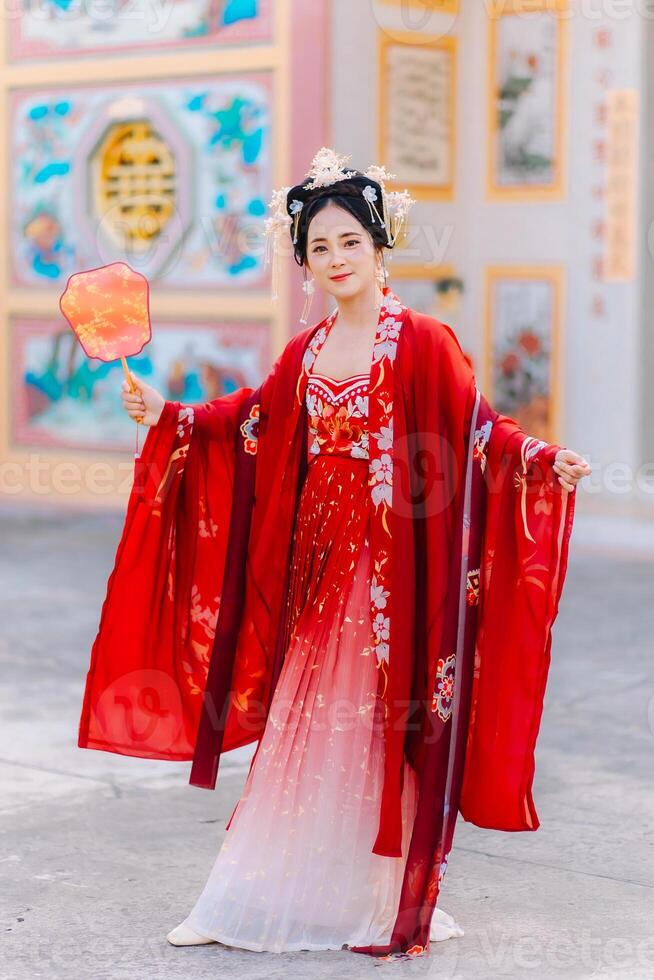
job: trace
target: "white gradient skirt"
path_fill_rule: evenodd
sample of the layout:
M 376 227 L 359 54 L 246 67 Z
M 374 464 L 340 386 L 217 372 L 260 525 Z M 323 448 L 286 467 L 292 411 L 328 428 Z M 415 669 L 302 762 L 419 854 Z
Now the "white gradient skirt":
M 325 504 L 325 486 L 312 488 L 310 480 L 304 499 L 307 526 L 299 530 L 294 561 L 293 597 L 302 599 L 263 734 L 242 794 L 204 889 L 184 922 L 199 934 L 230 946 L 257 951 L 340 950 L 343 946 L 388 944 L 395 920 L 416 806 L 416 773 L 406 764 L 402 802 L 403 838 L 401 858 L 376 855 L 371 850 L 377 834 L 383 778 L 383 739 L 378 723 L 377 670 L 370 646 L 371 627 L 369 605 L 370 550 L 364 523 L 356 557 L 333 522 L 343 520 L 343 493 L 338 498 L 339 512 Z M 464 933 L 451 916 L 437 908 L 432 919 L 431 940 L 443 940 Z M 354 506 L 360 506 L 360 470 L 354 467 L 351 481 L 339 466 Z M 349 574 L 342 576 L 345 547 Z M 311 541 L 312 557 L 301 553 Z M 320 540 L 329 541 L 321 551 Z

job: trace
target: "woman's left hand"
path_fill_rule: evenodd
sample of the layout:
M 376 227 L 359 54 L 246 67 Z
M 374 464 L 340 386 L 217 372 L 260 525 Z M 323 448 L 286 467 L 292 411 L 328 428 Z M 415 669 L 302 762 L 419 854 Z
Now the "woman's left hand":
M 575 490 L 577 484 L 582 477 L 590 475 L 592 471 L 590 466 L 584 458 L 572 450 L 564 448 L 558 451 L 553 464 L 553 468 L 558 475 L 559 481 L 564 488 L 569 491 Z

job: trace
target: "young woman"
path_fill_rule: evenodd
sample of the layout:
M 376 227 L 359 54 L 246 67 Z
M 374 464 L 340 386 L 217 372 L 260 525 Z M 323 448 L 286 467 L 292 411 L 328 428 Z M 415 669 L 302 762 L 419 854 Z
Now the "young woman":
M 258 740 L 250 772 L 207 883 L 188 916 L 167 937 L 175 946 L 217 942 L 258 951 L 349 949 L 376 955 L 422 953 L 435 941 L 463 934 L 458 924 L 435 904 L 452 843 L 457 812 L 481 826 L 530 831 L 539 826 L 530 790 L 553 622 L 565 574 L 576 483 L 591 470 L 578 453 L 534 439 L 487 405 L 451 328 L 406 308 L 386 286 L 383 253 L 397 239 L 396 215 L 408 202 L 385 191 L 383 170 L 350 171 L 332 151 L 321 150 L 303 183 L 274 197 L 273 230 L 289 230 L 308 296 L 316 285 L 336 301 L 330 317 L 293 337 L 259 390 L 245 389 L 195 409 L 170 402 L 139 378 L 135 394 L 122 385 L 126 412 L 150 425 L 89 670 L 79 745 L 153 758 L 193 758 L 192 784 L 213 788 L 221 751 Z

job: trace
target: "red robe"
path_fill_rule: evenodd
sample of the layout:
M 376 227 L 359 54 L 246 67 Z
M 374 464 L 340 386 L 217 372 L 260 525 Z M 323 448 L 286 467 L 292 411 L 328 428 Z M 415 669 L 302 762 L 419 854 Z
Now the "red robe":
M 357 949 L 375 955 L 427 948 L 430 921 L 452 842 L 457 814 L 480 826 L 502 830 L 535 830 L 539 824 L 532 796 L 535 748 L 549 666 L 551 633 L 565 576 L 575 497 L 562 488 L 551 465 L 559 448 L 527 436 L 513 419 L 496 414 L 481 394 L 453 331 L 443 323 L 406 308 L 389 292 L 376 337 L 370 382 L 371 547 L 384 628 L 376 637 L 380 696 L 386 709 L 384 786 L 375 854 L 400 856 L 402 768 L 405 754 L 419 775 L 419 801 L 391 945 Z M 308 374 L 334 316 L 294 336 L 263 383 L 194 408 L 167 401 L 160 422 L 149 431 L 137 468 L 124 528 L 91 656 L 79 733 L 79 746 L 156 759 L 192 759 L 191 784 L 213 789 L 221 752 L 259 739 L 283 659 L 284 607 L 295 508 L 306 469 L 307 414 L 303 404 Z

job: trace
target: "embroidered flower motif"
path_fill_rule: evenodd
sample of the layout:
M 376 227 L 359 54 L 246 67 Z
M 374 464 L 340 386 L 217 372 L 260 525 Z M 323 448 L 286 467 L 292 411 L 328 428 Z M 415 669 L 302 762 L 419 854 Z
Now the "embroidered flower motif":
M 397 340 L 389 337 L 389 339 L 380 341 L 375 347 L 373 353 L 373 362 L 376 363 L 385 358 L 387 358 L 394 363 L 397 351 Z
M 182 406 L 178 413 L 178 419 L 177 434 L 180 438 L 187 434 L 190 436 L 194 423 L 194 409 L 190 406 Z M 188 433 L 185 433 L 185 426 L 188 430 Z
M 393 315 L 398 315 L 402 313 L 404 309 L 404 306 L 396 296 L 390 295 L 386 297 L 385 304 L 385 308 L 388 314 Z
M 443 721 L 447 721 L 451 715 L 453 702 L 455 677 L 455 656 L 451 655 L 446 659 L 439 658 L 437 665 L 436 680 L 432 703 L 432 711 L 436 711 Z
M 252 405 L 249 416 L 242 424 L 239 428 L 244 439 L 244 449 L 246 453 L 253 455 L 257 453 L 259 423 L 260 417 L 260 404 Z
M 392 450 L 393 446 L 393 424 L 391 419 L 388 425 L 382 426 L 380 432 L 373 434 L 373 438 L 376 440 L 379 450 Z
M 317 356 L 319 350 L 326 338 L 330 324 L 332 323 L 328 322 L 317 331 L 311 343 L 304 352 L 302 364 L 306 372 L 310 370 Z
M 353 444 L 361 441 L 363 434 L 363 430 L 361 426 L 353 423 L 346 407 L 342 406 L 337 409 L 333 404 L 324 403 L 322 415 L 311 418 L 311 427 L 315 431 L 318 442 L 321 447 L 326 447 L 328 451 L 343 452 L 348 452 Z
M 322 415 L 322 407 L 323 403 L 321 398 L 315 393 L 307 389 L 306 400 L 306 405 L 309 416 Z
M 466 592 L 466 601 L 469 606 L 478 605 L 479 599 L 480 573 L 480 568 L 469 571 L 467 575 Z
M 376 609 L 382 609 L 386 608 L 387 600 L 390 595 L 390 592 L 384 588 L 382 583 L 378 581 L 377 576 L 373 574 L 371 584 L 371 599 L 373 604 Z
M 357 395 L 355 399 L 355 408 L 359 415 L 366 417 L 368 416 L 369 408 L 369 399 L 367 395 L 365 396 Z
M 219 525 L 213 520 L 211 520 L 208 525 L 206 519 L 201 519 L 198 523 L 198 533 L 200 538 L 211 538 L 215 537 Z
M 486 468 L 488 447 L 492 429 L 493 422 L 489 420 L 476 430 L 475 434 L 473 450 L 473 459 L 479 462 L 483 474 Z
M 367 431 L 363 431 L 359 444 L 353 444 L 351 448 L 351 455 L 355 458 L 362 458 L 366 459 L 369 458 L 369 435 Z
M 372 460 L 370 468 L 371 470 L 370 483 L 373 487 L 371 496 L 376 507 L 384 501 L 390 506 L 392 502 L 393 462 L 392 457 L 387 453 L 382 453 L 379 459 Z
M 333 392 L 325 380 L 320 376 L 309 378 L 306 393 L 306 404 L 309 420 L 309 435 L 312 440 L 309 450 L 310 454 L 317 455 L 322 452 L 343 455 L 349 455 L 355 458 L 369 458 L 369 436 L 367 428 L 367 413 L 368 401 L 367 396 L 359 395 L 355 392 L 366 390 L 367 380 L 351 382 L 340 392 Z
M 193 584 L 191 591 L 191 599 L 190 614 L 191 622 L 198 623 L 206 636 L 210 640 L 215 639 L 215 629 L 217 618 L 217 608 L 219 604 L 219 597 L 214 597 L 213 601 L 213 605 L 207 605 L 203 603 L 197 584 Z M 204 651 L 204 655 L 199 658 L 208 663 L 208 646 Z M 196 652 L 200 653 L 196 644 Z
M 390 621 L 389 617 L 380 612 L 374 616 L 372 623 L 377 659 L 379 661 L 383 660 L 388 662 L 389 653 Z
M 401 323 L 393 317 L 387 317 L 380 326 L 379 335 L 382 340 L 392 340 L 397 341 L 400 333 Z

